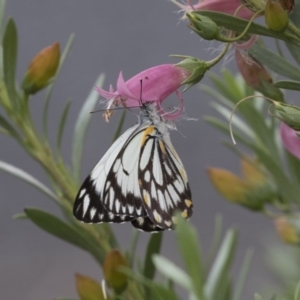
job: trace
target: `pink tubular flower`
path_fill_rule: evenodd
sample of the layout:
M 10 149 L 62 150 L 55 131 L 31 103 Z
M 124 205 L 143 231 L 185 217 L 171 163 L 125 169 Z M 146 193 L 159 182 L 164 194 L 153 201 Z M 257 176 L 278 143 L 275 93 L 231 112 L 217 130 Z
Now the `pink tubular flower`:
M 286 149 L 292 154 L 299 159 L 300 159 L 300 141 L 299 134 L 300 132 L 296 131 L 288 126 L 284 123 L 282 122 L 280 126 L 280 133 L 283 144 Z
M 204 10 L 213 11 L 234 15 L 238 7 L 242 5 L 240 0 L 200 0 L 195 5 L 191 4 L 191 0 L 186 1 L 189 4 L 182 4 L 178 2 L 175 0 L 171 0 L 171 1 L 185 11 L 188 12 L 196 10 L 197 11 Z M 241 18 L 249 20 L 253 15 L 254 13 L 248 9 L 244 7 L 238 11 L 237 16 Z
M 147 69 L 136 75 L 127 81 L 125 82 L 121 71 L 117 82 L 117 89 L 115 92 L 110 85 L 110 90 L 106 91 L 96 86 L 96 91 L 102 96 L 108 100 L 107 110 L 109 110 L 115 106 L 122 105 L 126 107 L 135 107 L 139 106 L 143 103 L 150 102 L 155 102 L 160 113 L 164 113 L 161 107 L 161 103 L 170 95 L 175 92 L 180 100 L 181 106 L 178 112 L 174 113 L 164 114 L 164 118 L 169 119 L 174 119 L 181 115 L 183 108 L 183 102 L 178 91 L 177 90 L 180 86 L 191 74 L 188 70 L 171 64 L 164 64 Z

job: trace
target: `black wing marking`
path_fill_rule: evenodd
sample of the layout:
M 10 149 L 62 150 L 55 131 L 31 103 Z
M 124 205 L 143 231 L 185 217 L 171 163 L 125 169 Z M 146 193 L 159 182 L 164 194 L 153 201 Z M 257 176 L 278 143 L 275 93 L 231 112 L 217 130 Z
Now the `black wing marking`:
M 150 232 L 154 233 L 157 232 L 164 231 L 164 229 L 160 227 L 154 225 L 150 219 L 149 218 L 149 217 L 140 217 L 132 221 L 131 222 L 134 227 L 138 229 L 146 232 Z
M 73 209 L 73 215 L 79 220 L 88 223 L 114 222 L 119 223 L 133 220 L 133 217 L 122 213 L 117 214 L 111 211 L 106 207 L 104 206 L 103 199 L 103 192 L 104 186 L 111 171 L 113 163 L 115 162 L 116 158 L 127 144 L 131 136 L 133 136 L 140 125 L 135 125 L 124 133 L 113 144 L 94 168 L 82 185 L 76 197 Z
M 176 221 L 174 215 L 176 211 L 180 212 L 183 218 L 189 218 L 192 214 L 192 207 L 191 194 L 184 168 L 169 139 L 168 135 L 162 136 L 156 127 L 153 126 L 152 131 L 148 133 L 141 148 L 139 167 L 139 174 L 140 188 L 145 208 L 149 218 L 154 225 L 166 229 L 172 229 Z

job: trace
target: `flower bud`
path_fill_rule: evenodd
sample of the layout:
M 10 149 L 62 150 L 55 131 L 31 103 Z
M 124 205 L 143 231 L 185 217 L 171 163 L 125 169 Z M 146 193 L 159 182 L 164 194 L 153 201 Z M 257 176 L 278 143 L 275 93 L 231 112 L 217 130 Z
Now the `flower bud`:
M 43 88 L 52 81 L 51 80 L 55 75 L 59 65 L 60 57 L 60 47 L 58 42 L 52 45 L 45 48 L 38 53 L 33 59 L 30 63 L 26 73 L 23 79 L 22 86 L 23 89 L 26 94 L 34 94 Z
M 276 115 L 275 116 L 290 127 L 296 131 L 300 131 L 300 108 L 295 106 L 277 102 L 275 101 L 274 103 Z
M 189 19 L 191 23 L 190 28 L 203 38 L 207 40 L 209 40 L 216 39 L 219 35 L 219 29 L 216 23 L 209 18 L 201 15 L 193 13 L 186 14 Z
M 126 259 L 119 250 L 111 250 L 106 256 L 104 263 L 103 270 L 104 276 L 107 283 L 109 287 L 116 291 L 118 293 L 120 293 L 126 288 L 128 279 L 127 275 L 123 273 L 118 269 L 121 267 L 128 267 L 128 263 Z
M 287 12 L 284 10 L 280 3 L 277 2 L 272 0 L 270 0 L 266 3 L 265 14 L 265 21 L 268 28 L 274 31 L 281 32 L 279 31 L 284 31 L 289 21 Z
M 256 90 L 260 92 L 264 95 L 277 101 L 283 101 L 283 95 L 279 88 L 273 86 L 272 83 L 273 81 L 271 76 L 265 67 L 258 61 L 252 57 L 236 49 L 235 54 L 236 62 L 240 72 L 242 75 L 247 85 Z
M 177 66 L 186 69 L 189 73 L 190 74 L 188 78 L 187 78 L 181 83 L 182 85 L 187 84 L 189 88 L 190 87 L 196 84 L 200 81 L 201 81 L 203 77 L 206 72 L 210 68 L 205 61 L 199 60 L 197 58 L 191 57 L 187 57 L 182 61 L 175 65 Z
M 299 236 L 300 230 L 300 218 L 298 217 L 280 216 L 275 219 L 274 223 L 277 233 L 284 242 L 291 244 L 300 244 L 300 240 Z
M 75 274 L 77 291 L 79 295 L 81 300 L 105 300 L 102 290 L 101 286 L 93 279 L 89 277 L 79 274 Z
M 241 165 L 243 173 L 243 177 L 241 178 L 226 170 L 214 168 L 208 168 L 208 174 L 212 183 L 218 192 L 225 198 L 230 201 L 244 206 L 253 210 L 260 210 L 264 207 L 265 203 L 270 202 L 274 198 L 275 192 L 275 186 L 268 180 L 264 171 L 260 165 L 251 158 L 241 160 Z

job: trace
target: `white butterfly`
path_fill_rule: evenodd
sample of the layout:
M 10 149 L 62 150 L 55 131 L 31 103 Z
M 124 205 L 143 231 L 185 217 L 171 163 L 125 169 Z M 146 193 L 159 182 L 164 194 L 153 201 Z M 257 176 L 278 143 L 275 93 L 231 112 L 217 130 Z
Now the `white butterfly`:
M 83 183 L 77 195 L 74 206 L 73 213 L 78 220 L 88 223 L 99 223 L 103 222 L 118 223 L 131 221 L 133 226 L 144 231 L 159 231 L 173 228 L 176 221 L 174 213 L 179 211 L 184 218 L 191 218 L 193 205 L 191 199 L 191 194 L 186 173 L 182 163 L 171 143 L 169 135 L 170 124 L 163 120 L 156 111 L 156 107 L 151 103 L 146 103 L 141 108 L 139 123 L 128 129 L 114 142 Z

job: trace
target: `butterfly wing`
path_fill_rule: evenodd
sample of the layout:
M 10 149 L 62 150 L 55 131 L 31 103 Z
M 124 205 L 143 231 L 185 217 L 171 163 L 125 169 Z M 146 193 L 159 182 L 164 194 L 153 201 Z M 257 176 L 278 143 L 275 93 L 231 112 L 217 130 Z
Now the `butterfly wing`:
M 128 182 L 136 181 L 138 180 L 133 178 L 137 172 L 132 171 L 131 173 L 124 177 L 122 181 L 118 180 L 118 176 L 120 176 L 124 158 L 120 164 L 120 157 L 126 153 L 125 149 L 135 136 L 140 125 L 138 124 L 129 129 L 124 133 L 114 142 L 83 183 L 76 197 L 73 210 L 74 216 L 79 220 L 88 223 L 115 222 L 118 223 L 133 220 L 136 216 L 126 213 L 130 210 L 123 212 L 125 210 L 119 210 L 118 207 L 127 195 Z M 122 190 L 124 191 L 123 198 L 119 200 L 115 198 Z M 135 151 L 135 160 L 138 161 L 139 153 Z M 117 184 L 125 185 L 123 186 L 117 186 Z M 104 200 L 105 198 L 107 205 L 105 205 Z M 141 216 L 144 212 L 142 209 Z M 115 199 L 119 201 L 114 201 Z
M 149 219 L 140 222 L 134 221 L 133 224 L 134 226 L 142 229 L 144 227 L 149 228 L 149 221 L 153 224 L 154 228 L 172 229 L 175 222 L 174 213 L 177 211 L 181 213 L 182 217 L 189 218 L 192 214 L 192 208 L 191 193 L 188 182 L 187 176 L 182 163 L 171 143 L 168 133 L 162 135 L 156 126 L 149 126 L 145 132 L 142 139 L 138 173 L 141 194 L 143 199 L 143 203 Z

